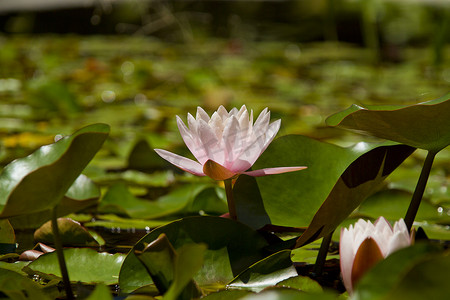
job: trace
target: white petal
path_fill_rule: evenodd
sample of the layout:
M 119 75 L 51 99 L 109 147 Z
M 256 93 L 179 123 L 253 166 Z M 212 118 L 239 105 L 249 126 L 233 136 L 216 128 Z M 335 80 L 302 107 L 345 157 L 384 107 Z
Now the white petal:
M 192 160 L 170 152 L 165 150 L 159 149 L 155 149 L 155 152 L 159 155 L 164 159 L 181 169 L 188 172 L 198 176 L 205 176 L 202 165 Z
M 239 132 L 240 130 L 238 121 L 234 116 L 226 120 L 225 127 L 223 131 L 223 146 L 225 149 L 225 162 L 224 167 L 229 168 L 231 167 L 233 162 L 236 158 L 234 154 L 239 148 L 242 148 L 242 144 L 240 143 L 239 136 Z
M 248 145 L 247 146 L 242 153 L 239 154 L 239 160 L 248 162 L 249 165 L 252 166 L 256 160 L 257 160 L 261 153 L 261 150 L 264 145 L 264 141 L 265 137 L 266 136 L 262 135 L 260 137 L 255 140 L 252 144 Z M 238 172 L 237 167 L 234 163 L 230 170 L 233 170 L 231 171 Z M 240 170 L 241 172 L 246 170 Z
M 194 138 L 197 134 L 198 136 L 197 124 L 197 120 L 189 113 L 188 112 L 187 118 L 187 122 L 191 133 Z
M 204 120 L 198 120 L 198 135 L 201 142 L 203 148 L 206 154 L 207 158 L 206 160 L 210 159 L 221 165 L 224 165 L 225 158 L 224 151 L 225 151 L 223 147 L 221 148 L 219 144 L 219 141 L 216 136 L 211 126 L 209 126 Z M 205 162 L 200 162 L 203 164 Z
M 226 120 L 224 119 L 228 118 L 229 114 L 228 113 L 224 106 L 223 107 L 222 105 L 218 108 L 217 113 L 221 116 L 222 120 Z
M 244 172 L 241 174 L 244 174 L 255 177 L 259 177 L 269 175 L 291 172 L 302 170 L 308 168 L 306 167 L 276 167 L 274 168 L 267 168 L 251 171 Z
M 200 107 L 197 107 L 196 119 L 198 119 L 196 120 L 202 119 L 206 122 L 208 122 L 210 119 L 209 115 Z
M 273 140 L 278 132 L 280 128 L 281 124 L 281 120 L 279 119 L 270 124 L 269 127 L 266 132 L 264 144 L 261 150 L 261 153 L 265 151 L 265 150 Z
M 353 262 L 356 252 L 354 252 L 353 247 L 354 238 L 353 233 L 353 227 L 350 227 L 350 229 L 344 228 L 341 229 L 339 249 L 340 257 L 340 263 L 342 279 L 347 291 L 351 291 L 352 289 L 351 277 Z
M 214 112 L 208 124 L 211 128 L 215 134 L 218 141 L 219 139 L 219 142 L 222 138 L 222 136 L 224 128 L 224 123 L 222 119 L 218 113 L 216 112 Z
M 231 109 L 229 113 L 229 117 L 232 116 L 237 116 L 239 112 L 237 109 L 237 107 L 236 109 L 235 107 Z
M 177 116 L 177 122 L 178 128 L 183 139 L 186 145 L 194 156 L 195 156 L 197 160 L 201 162 L 202 158 L 206 157 L 206 153 L 203 149 L 203 147 L 199 146 L 197 140 L 193 138 L 192 134 L 181 119 L 181 118 Z

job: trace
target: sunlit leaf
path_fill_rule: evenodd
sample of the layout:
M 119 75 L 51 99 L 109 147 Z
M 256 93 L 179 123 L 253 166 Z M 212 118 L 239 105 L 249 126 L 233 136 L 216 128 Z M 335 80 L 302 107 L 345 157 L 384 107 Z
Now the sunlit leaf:
M 98 284 L 95 289 L 89 296 L 86 300 L 112 300 L 113 298 L 109 289 L 106 285 L 102 284 Z
M 103 144 L 109 132 L 109 126 L 102 124 L 95 124 L 83 128 L 71 135 L 64 138 L 53 144 L 44 146 L 25 158 L 15 160 L 4 168 L 0 176 L 0 198 L 1 218 L 9 217 L 46 211 L 58 205 L 70 187 Z
M 97 251 L 87 248 L 73 248 L 64 250 L 64 254 L 70 279 L 73 282 L 81 282 L 87 284 L 92 284 L 103 283 L 108 285 L 117 283 L 120 269 L 125 256 L 121 254 L 98 253 Z M 61 275 L 56 252 L 44 254 L 23 269 L 29 274 L 37 274 L 44 278 L 49 279 L 61 278 Z
M 298 172 L 255 178 L 241 175 L 236 182 L 233 192 L 235 199 L 238 219 L 254 228 L 260 228 L 267 224 L 279 225 L 289 227 L 309 227 L 302 237 L 298 245 L 313 241 L 331 232 L 369 195 L 375 191 L 381 181 L 395 169 L 415 149 L 402 145 L 383 144 L 373 145 L 360 143 L 350 148 L 344 148 L 302 136 L 292 135 L 279 138 L 272 143 L 255 164 L 254 169 L 266 167 L 306 165 L 308 169 Z
M 288 250 L 284 250 L 276 253 L 254 264 L 242 273 L 227 286 L 231 288 L 236 288 L 247 289 L 258 292 L 267 287 L 275 285 L 281 281 L 298 275 L 298 274 L 293 265 L 290 257 L 292 252 Z
M 361 132 L 385 139 L 390 140 L 409 145 L 416 148 L 430 150 L 436 152 L 446 147 L 450 144 L 450 101 L 450 93 L 440 98 L 426 102 L 408 106 L 368 106 L 367 108 L 356 105 L 352 106 L 346 110 L 330 116 L 326 121 L 329 126 L 336 126 Z

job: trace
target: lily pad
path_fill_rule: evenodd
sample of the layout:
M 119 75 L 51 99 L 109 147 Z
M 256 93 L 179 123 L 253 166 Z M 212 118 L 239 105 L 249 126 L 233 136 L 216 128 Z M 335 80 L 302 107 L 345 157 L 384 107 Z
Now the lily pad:
M 32 280 L 13 271 L 5 269 L 2 269 L 0 273 L 0 292 L 8 296 L 9 299 L 21 299 L 50 300 L 51 298 L 46 295 L 43 290 L 39 284 L 32 281 Z
M 291 251 L 285 250 L 276 253 L 258 262 L 250 267 L 242 273 L 227 286 L 231 288 L 247 289 L 253 291 L 258 292 L 268 287 L 276 285 L 279 282 L 292 277 L 299 276 L 291 260 Z
M 207 245 L 208 249 L 205 253 L 203 266 L 193 279 L 202 287 L 223 287 L 236 276 L 251 265 L 265 257 L 264 248 L 269 244 L 263 236 L 243 224 L 225 218 L 204 216 L 205 217 L 188 217 L 155 229 L 137 243 L 127 256 L 121 269 L 119 282 L 123 292 L 131 292 L 142 286 L 152 283 L 150 276 L 134 254 L 136 250 L 142 251 L 146 245 L 157 239 L 160 234 L 164 233 L 176 251 L 184 245 L 192 243 L 202 243 Z
M 398 142 L 418 148 L 436 152 L 450 145 L 450 94 L 443 95 L 443 97 L 430 101 L 408 106 L 371 106 L 365 107 L 354 105 L 344 111 L 335 114 L 329 117 L 325 122 L 329 125 L 357 131 L 381 138 Z
M 89 232 L 86 228 L 85 228 L 79 223 L 71 219 L 67 218 L 58 218 L 57 222 L 62 244 L 68 246 L 98 246 L 99 244 Z M 34 234 L 34 240 L 41 243 L 48 244 L 53 244 L 54 239 L 51 221 L 49 221 L 36 230 Z
M 305 165 L 309 168 L 298 172 L 255 178 L 241 175 L 234 186 L 233 193 L 235 199 L 238 219 L 254 228 L 260 228 L 267 224 L 289 227 L 309 227 L 299 243 L 305 244 L 321 237 L 331 232 L 369 195 L 375 191 L 381 181 L 389 174 L 407 157 L 415 150 L 409 146 L 394 144 L 381 144 L 374 145 L 363 143 L 359 143 L 352 147 L 345 148 L 297 135 L 290 135 L 279 138 L 272 143 L 255 164 L 256 169 L 267 167 Z
M 448 284 L 438 284 L 448 278 L 449 270 L 448 264 L 450 263 L 448 253 L 443 255 L 439 246 L 422 243 L 417 243 L 416 245 L 399 250 L 390 255 L 385 259 L 381 261 L 366 273 L 357 284 L 354 293 L 355 299 L 365 300 L 366 299 L 374 300 L 379 299 L 396 299 L 390 297 L 386 298 L 390 293 L 398 291 L 400 282 L 409 286 L 417 295 L 412 298 L 408 297 L 408 299 L 423 299 L 430 295 L 430 288 L 437 290 L 432 294 L 436 293 L 442 297 L 432 297 L 429 299 L 444 299 L 448 294 Z M 434 261 L 431 265 L 435 266 L 428 269 L 425 267 L 429 261 L 435 259 L 439 260 L 442 259 L 443 266 L 436 266 Z M 407 278 L 411 276 L 420 276 L 417 280 L 412 281 L 408 283 Z M 425 273 L 416 273 L 420 269 Z M 416 289 L 419 286 L 425 290 Z M 434 287 L 434 282 L 438 285 Z
M 120 269 L 125 256 L 122 254 L 99 253 L 93 249 L 85 248 L 73 248 L 64 250 L 64 254 L 70 279 L 73 282 L 81 282 L 87 284 L 94 284 L 103 283 L 108 285 L 117 283 Z M 25 272 L 31 275 L 37 274 L 49 280 L 54 279 L 61 279 L 61 274 L 57 257 L 57 253 L 53 252 L 42 255 L 24 268 Z
M 100 194 L 100 189 L 89 178 L 82 174 L 80 174 L 64 196 L 62 200 L 58 203 L 56 208 L 58 218 L 79 211 L 97 204 Z M 31 229 L 38 228 L 51 218 L 51 209 L 22 216 L 16 216 L 9 219 L 14 228 L 19 229 Z
M 109 126 L 102 124 L 95 124 L 83 128 L 71 135 L 63 138 L 55 143 L 41 147 L 29 156 L 14 161 L 5 167 L 0 175 L 0 217 L 5 218 L 45 211 L 53 208 L 58 205 L 71 186 L 102 145 L 109 133 Z

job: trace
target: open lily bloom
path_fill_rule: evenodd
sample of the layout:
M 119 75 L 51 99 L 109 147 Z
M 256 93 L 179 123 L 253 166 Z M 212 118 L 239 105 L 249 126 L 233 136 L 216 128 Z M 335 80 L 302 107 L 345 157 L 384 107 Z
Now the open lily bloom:
M 373 225 L 370 221 L 361 219 L 347 229 L 342 228 L 340 238 L 340 263 L 343 282 L 348 292 L 351 293 L 355 284 L 362 276 L 367 271 L 375 264 L 396 250 L 409 246 L 413 242 L 403 219 L 395 222 L 393 229 L 384 217 L 379 217 Z
M 263 176 L 300 170 L 307 167 L 287 167 L 269 168 L 252 171 L 247 171 L 255 162 L 275 137 L 280 127 L 281 120 L 270 123 L 270 113 L 267 108 L 262 111 L 254 124 L 253 121 L 253 111 L 249 113 L 244 105 L 239 110 L 234 108 L 228 112 L 222 105 L 210 117 L 202 108 L 198 107 L 196 118 L 188 113 L 187 121 L 189 129 L 177 115 L 177 124 L 181 135 L 185 143 L 197 161 L 186 158 L 162 149 L 154 149 L 161 157 L 183 170 L 199 176 L 208 176 L 216 180 L 225 180 L 241 174 L 246 174 L 252 176 Z

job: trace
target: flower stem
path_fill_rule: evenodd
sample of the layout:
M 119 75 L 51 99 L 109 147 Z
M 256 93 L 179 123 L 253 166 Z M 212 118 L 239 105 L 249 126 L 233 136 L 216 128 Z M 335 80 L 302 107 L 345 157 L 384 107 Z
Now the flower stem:
M 229 212 L 230 218 L 234 220 L 238 219 L 237 218 L 235 205 L 233 197 L 232 186 L 232 180 L 231 178 L 229 179 L 224 180 L 226 194 Z
M 414 192 L 412 199 L 404 220 L 409 231 L 411 230 L 413 223 L 420 205 L 424 192 L 433 162 L 435 156 L 437 152 L 429 151 L 425 160 L 421 173 Z
M 57 219 L 57 210 L 55 206 L 52 211 L 52 229 L 54 238 L 54 242 L 60 268 L 63 280 L 64 287 L 66 292 L 66 296 L 68 300 L 73 300 L 74 298 L 70 282 L 66 264 L 63 251 L 62 242 L 59 232 L 58 228 Z
M 332 232 L 324 237 L 323 238 L 316 260 L 314 267 L 313 272 L 316 277 L 320 277 L 322 275 L 325 262 L 329 247 L 332 237 L 334 231 L 332 231 Z

